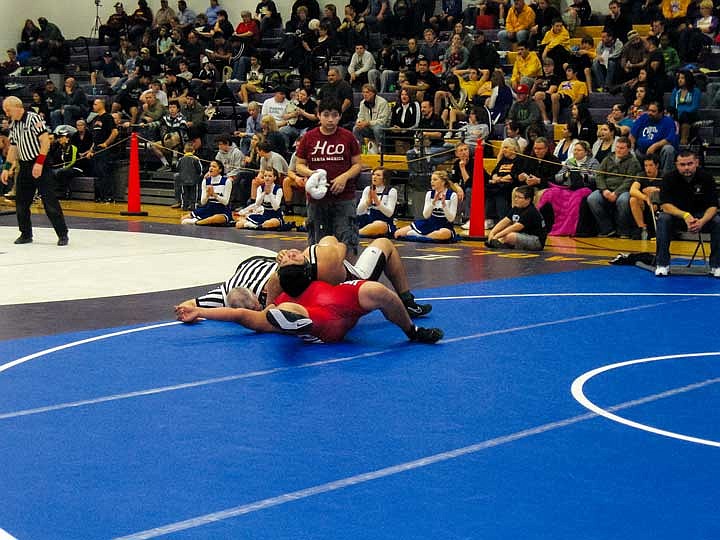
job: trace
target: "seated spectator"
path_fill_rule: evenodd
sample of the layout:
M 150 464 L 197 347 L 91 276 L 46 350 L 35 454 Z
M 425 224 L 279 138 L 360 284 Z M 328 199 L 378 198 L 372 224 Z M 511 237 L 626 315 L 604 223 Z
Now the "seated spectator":
M 556 73 L 554 61 L 550 58 L 546 58 L 542 63 L 542 74 L 536 78 L 534 83 L 531 87 L 530 94 L 533 100 L 538 107 L 544 124 L 549 126 L 551 123 L 549 119 L 548 111 L 552 111 L 552 104 L 551 95 L 557 92 L 562 80 L 561 76 Z
M 639 70 L 647 65 L 648 53 L 646 44 L 639 34 L 636 30 L 631 30 L 627 36 L 627 41 L 623 47 L 620 57 L 620 71 L 618 74 L 619 81 L 624 81 L 636 77 Z
M 155 124 L 167 113 L 167 110 L 159 101 L 156 94 L 152 90 L 148 90 L 141 95 L 142 111 L 140 114 L 139 123 L 143 128 L 142 133 L 145 138 L 152 140 L 159 140 L 159 124 Z
M 28 110 L 40 115 L 49 123 L 50 113 L 47 103 L 44 101 L 43 97 L 39 91 L 34 91 L 31 97 L 31 101 L 28 105 Z
M 535 24 L 531 27 L 528 41 L 532 49 L 536 49 L 540 39 L 545 36 L 547 32 L 551 30 L 553 25 L 553 21 L 561 17 L 560 13 L 557 8 L 549 3 L 548 0 L 539 0 L 537 3 L 531 6 L 534 10 L 536 15 L 535 20 Z
M 660 36 L 661 50 L 664 60 L 666 71 L 668 75 L 672 76 L 681 65 L 682 62 L 678 53 L 671 43 L 670 36 L 667 32 Z
M 159 128 L 160 132 L 160 139 L 150 146 L 153 153 L 160 159 L 163 164 L 159 171 L 164 172 L 171 171 L 173 158 L 182 155 L 182 150 L 187 139 L 187 125 L 183 116 L 180 112 L 180 107 L 178 101 L 172 101 L 169 105 L 167 113 L 157 120 L 148 124 L 141 124 L 141 127 Z M 170 154 L 170 161 L 166 156 Z
M 574 0 L 568 7 L 562 15 L 563 22 L 567 27 L 569 31 L 573 32 L 577 26 L 588 25 L 592 14 L 592 8 L 588 0 Z
M 231 178 L 224 176 L 225 169 L 221 161 L 214 160 L 210 162 L 208 172 L 203 179 L 201 186 L 201 194 L 200 205 L 189 213 L 181 217 L 181 224 L 210 225 L 227 225 L 233 220 L 230 208 L 230 199 L 233 182 Z
M 647 106 L 647 112 L 639 116 L 631 128 L 630 139 L 635 155 L 639 160 L 643 160 L 646 154 L 658 154 L 660 161 L 661 173 L 665 174 L 672 170 L 676 151 L 677 140 L 675 123 L 671 117 L 665 115 L 662 103 L 653 101 Z
M 283 178 L 282 183 L 284 203 L 284 215 L 295 215 L 293 201 L 296 195 L 300 195 L 304 203 L 306 197 L 305 186 L 308 177 L 303 176 L 298 173 L 296 168 L 297 160 L 296 154 L 293 152 L 288 166 L 287 175 Z
M 611 106 L 611 110 L 607 117 L 607 121 L 608 125 L 613 125 L 615 128 L 616 135 L 621 135 L 628 136 L 634 120 L 626 116 L 627 108 L 624 104 L 616 103 Z
M 529 143 L 528 139 L 524 138 L 522 132 L 518 125 L 512 122 L 508 122 L 505 126 L 506 135 L 506 139 L 511 139 L 515 141 L 518 146 L 519 152 L 524 154 L 526 150 Z
M 451 38 L 449 47 L 443 61 L 443 71 L 442 76 L 446 77 L 456 69 L 464 69 L 468 67 L 469 57 L 469 50 L 463 46 L 461 35 L 456 34 Z
M 485 214 L 486 218 L 485 229 L 490 229 L 509 212 L 512 189 L 519 185 L 519 176 L 523 170 L 524 160 L 520 155 L 520 149 L 516 140 L 507 137 L 502 143 L 497 163 L 488 180 L 485 191 Z
M 123 73 L 120 65 L 115 59 L 111 51 L 105 51 L 101 60 L 101 65 L 90 73 L 90 81 L 94 89 L 98 83 L 105 84 L 111 87 L 115 87 L 123 76 Z
M 461 20 L 459 20 L 452 25 L 452 29 L 451 40 L 456 34 L 460 37 L 462 45 L 469 51 L 475 45 L 476 41 L 472 33 L 464 26 Z
M 485 107 L 490 111 L 493 123 L 494 124 L 500 123 L 504 121 L 509 110 L 514 101 L 513 91 L 507 86 L 503 72 L 497 69 L 491 76 L 491 80 L 492 88 L 490 96 L 485 101 Z
M 398 93 L 398 98 L 391 110 L 390 129 L 386 134 L 386 141 L 387 145 L 394 143 L 394 149 L 395 153 L 405 153 L 413 140 L 414 129 L 417 127 L 421 117 L 420 104 L 416 101 L 412 100 L 409 89 L 401 88 Z M 389 146 L 389 151 L 393 152 L 393 147 Z
M 429 21 L 433 28 L 442 29 L 453 29 L 457 20 L 458 21 L 462 22 L 462 2 L 459 0 L 442 0 L 440 13 L 433 16 Z
M 368 72 L 375 68 L 375 61 L 373 55 L 366 48 L 364 43 L 357 43 L 354 48 L 354 52 L 350 60 L 348 68 L 348 74 L 350 83 L 354 88 L 358 88 L 368 83 Z
M 353 133 L 361 145 L 364 137 L 374 140 L 377 145 L 384 144 L 385 128 L 389 125 L 391 113 L 387 100 L 377 94 L 376 88 L 369 84 L 363 84 L 362 89 L 363 99 L 359 106 L 358 118 L 353 129 Z
M 513 205 L 507 213 L 492 229 L 488 234 L 486 246 L 492 248 L 516 249 L 530 251 L 540 251 L 544 248 L 547 232 L 544 219 L 533 203 L 534 191 L 532 187 L 526 186 L 520 186 L 514 190 L 512 195 Z
M 589 145 L 584 141 L 577 141 L 573 148 L 573 154 L 564 164 L 538 202 L 538 208 L 542 210 L 548 204 L 552 210 L 553 222 L 549 235 L 554 236 L 574 236 L 577 232 L 581 205 L 595 187 L 595 174 L 600 164 L 591 156 Z
M 56 111 L 61 111 L 66 99 L 65 93 L 57 89 L 54 82 L 52 80 L 48 79 L 45 84 L 45 90 L 43 94 L 43 98 L 50 114 L 49 123 L 50 121 L 50 127 L 53 129 L 62 123 L 62 112 L 53 114 Z M 53 119 L 59 123 L 53 124 Z
M 505 29 L 498 32 L 499 46 L 500 50 L 510 50 L 513 42 L 526 42 L 530 36 L 530 30 L 535 24 L 535 13 L 530 6 L 526 5 L 524 0 L 515 0 L 513 7 L 508 10 L 507 16 L 505 22 Z
M 222 134 L 215 137 L 215 143 L 219 149 L 215 156 L 215 160 L 222 165 L 222 171 L 231 183 L 235 184 L 238 180 L 243 167 L 244 155 L 231 139 L 229 134 Z M 228 198 L 231 195 L 228 191 Z M 244 199 L 241 203 L 245 204 Z
M 76 166 L 78 154 L 78 149 L 70 141 L 70 135 L 72 127 L 61 126 L 55 133 L 55 139 L 51 146 L 48 159 L 52 165 L 59 199 L 72 199 L 72 182 L 74 178 L 83 174 L 83 171 Z
M 306 131 L 317 126 L 318 122 L 317 109 L 317 103 L 310 96 L 308 92 L 305 88 L 300 88 L 295 93 L 296 99 L 292 101 L 286 112 L 287 124 L 280 129 L 280 133 L 284 135 L 286 139 L 286 144 L 288 148 L 292 147 Z
M 520 84 L 525 84 L 532 87 L 536 78 L 540 76 L 543 71 L 540 59 L 536 53 L 530 50 L 527 41 L 522 41 L 518 43 L 516 50 L 517 52 L 511 76 L 511 86 L 516 87 Z
M 266 140 L 271 146 L 273 151 L 284 157 L 289 154 L 286 138 L 279 130 L 276 121 L 272 116 L 268 115 L 269 116 L 263 116 L 260 121 L 261 131 Z
M 192 93 L 188 93 L 185 100 L 185 103 L 181 105 L 180 111 L 185 119 L 188 131 L 188 139 L 191 140 L 198 136 L 203 137 L 207 131 L 207 123 L 205 119 L 205 109 L 198 101 L 198 96 Z
M 396 83 L 400 65 L 400 60 L 398 52 L 390 38 L 383 38 L 382 47 L 378 55 L 378 62 L 375 68 L 371 69 L 368 73 L 368 81 L 376 87 L 374 88 L 379 88 L 381 93 L 393 91 Z
M 287 174 L 288 168 L 288 164 L 284 157 L 278 153 L 273 151 L 270 143 L 267 140 L 257 143 L 256 150 L 259 159 L 259 174 L 253 179 L 249 190 L 244 183 L 238 187 L 240 194 L 240 200 L 243 204 L 255 194 L 259 187 L 263 185 L 265 179 L 263 171 L 271 168 L 276 172 L 278 186 L 281 186 L 283 177 Z
M 544 61 L 547 58 L 552 58 L 555 64 L 562 67 L 569 63 L 571 59 L 570 48 L 570 38 L 568 30 L 560 19 L 555 19 L 552 23 L 552 27 L 544 36 L 540 44 L 541 57 Z
M 696 86 L 694 76 L 690 70 L 681 70 L 676 77 L 676 85 L 670 97 L 669 106 L 675 113 L 680 127 L 680 145 L 687 145 L 692 124 L 699 120 L 698 110 L 700 107 L 701 93 L 700 89 Z
M 600 162 L 609 155 L 614 153 L 615 147 L 615 143 L 618 137 L 617 133 L 617 129 L 614 124 L 606 122 L 598 125 L 597 132 L 597 139 L 593 144 L 591 154 Z
M 178 0 L 177 7 L 178 5 L 178 10 L 177 14 L 178 20 L 178 27 L 182 30 L 183 34 L 187 34 L 192 28 L 196 18 L 197 14 L 191 9 L 187 7 L 186 0 Z
M 466 124 L 456 131 L 455 136 L 461 140 L 463 144 L 467 145 L 472 156 L 473 156 L 479 140 L 485 140 L 489 137 L 492 126 L 492 120 L 490 117 L 490 113 L 485 107 L 470 107 Z M 453 143 L 446 143 L 447 146 Z
M 251 94 L 259 94 L 263 92 L 262 84 L 264 77 L 264 70 L 259 61 L 258 55 L 256 53 L 250 57 L 250 64 L 246 76 L 247 82 L 242 84 L 238 93 L 242 104 L 246 106 L 249 104 L 249 98 Z
M 675 232 L 711 233 L 710 273 L 713 277 L 720 278 L 720 216 L 717 215 L 718 197 L 713 176 L 699 167 L 699 161 L 695 153 L 685 150 L 678 155 L 674 170 L 664 177 L 661 185 L 660 200 L 662 210 L 657 221 L 657 233 L 656 276 L 667 276 L 670 271 L 670 245 Z
M 248 114 L 244 131 L 239 130 L 234 132 L 234 136 L 240 138 L 240 149 L 246 156 L 249 152 L 250 142 L 253 135 L 262 132 L 262 129 L 260 121 L 260 106 L 257 102 L 253 101 L 248 104 L 247 110 Z
M 588 92 L 591 93 L 593 88 L 592 69 L 592 64 L 596 56 L 594 39 L 588 36 L 581 38 L 580 46 L 571 48 L 571 57 L 570 62 L 575 66 L 578 79 L 587 84 Z
M 453 241 L 456 237 L 453 225 L 457 212 L 458 198 L 457 194 L 453 189 L 447 171 L 438 170 L 431 174 L 431 189 L 425 195 L 425 201 L 422 214 L 422 219 L 415 220 L 409 225 L 396 230 L 394 236 L 398 239 L 409 237 L 423 239 L 431 241 Z
M 690 24 L 679 32 L 678 41 L 678 51 L 683 59 L 689 62 L 694 61 L 703 57 L 704 50 L 714 44 L 718 29 L 718 17 L 713 14 L 714 7 L 712 0 L 703 0 L 699 5 L 700 14 L 698 18 L 694 18 L 694 24 Z
M 492 91 L 492 83 L 490 80 L 491 72 L 487 70 L 481 71 L 474 67 L 461 70 L 457 69 L 452 73 L 457 76 L 461 88 L 467 95 L 468 103 L 475 103 L 481 105 L 484 103 L 484 98 L 488 97 Z
M 440 43 L 436 33 L 432 28 L 426 27 L 423 31 L 424 42 L 420 45 L 419 52 L 419 56 L 428 60 L 430 72 L 438 76 L 441 76 L 443 71 L 442 61 L 446 54 L 445 46 Z
M 623 3 L 622 5 L 619 0 L 610 0 L 608 7 L 609 12 L 604 21 L 603 33 L 608 33 L 621 41 L 625 40 L 628 33 L 632 29 L 633 23 L 632 17 L 630 11 L 631 6 L 627 6 Z
M 568 123 L 571 129 L 574 127 L 578 139 L 587 141 L 591 145 L 593 145 L 597 138 L 597 127 L 585 103 L 572 104 L 570 111 L 570 119 Z
M 256 190 L 253 203 L 242 210 L 236 219 L 235 227 L 239 229 L 258 229 L 273 230 L 281 228 L 284 224 L 282 209 L 283 192 L 279 182 L 278 171 L 269 166 L 262 168 L 259 175 L 263 180 Z
M 452 74 L 447 77 L 444 90 L 439 90 L 435 93 L 434 106 L 435 113 L 438 114 L 451 131 L 457 120 L 463 120 L 465 117 L 465 111 L 468 105 L 468 97 L 466 92 L 460 85 L 457 75 Z M 449 131 L 446 137 L 449 137 L 453 134 Z
M 414 92 L 415 98 L 419 103 L 425 100 L 430 100 L 431 104 L 433 102 L 435 93 L 441 88 L 441 80 L 429 70 L 429 62 L 425 57 L 419 56 L 417 62 L 414 76 L 414 80 L 411 79 L 412 73 L 408 72 L 408 81 L 402 84 L 402 87 Z M 460 73 L 456 72 L 456 75 Z
M 487 41 L 482 30 L 476 30 L 475 43 L 469 50 L 469 66 L 484 71 L 492 72 L 501 65 L 499 55 L 493 44 Z
M 145 32 L 145 30 L 150 28 L 154 17 L 151 9 L 149 8 L 146 0 L 138 0 L 138 6 L 130 16 L 130 29 L 128 35 L 132 42 L 137 43 Z
M 539 127 L 542 125 L 541 114 L 539 107 L 535 102 L 529 99 L 530 90 L 528 85 L 521 84 L 516 87 L 516 98 L 510 107 L 505 123 L 514 122 L 522 133 L 526 134 L 528 128 L 532 126 Z
M 162 87 L 169 101 L 177 101 L 180 106 L 185 105 L 191 87 L 186 79 L 178 77 L 177 71 L 172 68 L 166 68 L 165 73 L 165 80 Z
M 571 126 L 567 124 L 563 126 L 561 133 L 561 138 L 557 143 L 553 151 L 553 155 L 558 158 L 561 163 L 565 163 L 568 158 L 573 156 L 573 152 L 578 141 L 576 126 Z M 588 143 L 588 152 L 590 147 Z
M 356 117 L 353 100 L 353 90 L 349 83 L 343 79 L 338 67 L 329 67 L 327 76 L 328 80 L 326 84 L 321 87 L 318 96 L 319 101 L 331 100 L 341 102 L 342 112 L 340 122 L 341 126 L 353 125 Z
M 367 43 L 369 35 L 369 31 L 362 15 L 356 13 L 354 5 L 347 4 L 344 9 L 344 18 L 337 30 L 336 35 L 340 49 L 349 52 L 355 50 L 355 46 L 359 43 Z
M 597 89 L 601 91 L 607 91 L 614 84 L 623 44 L 610 30 L 602 31 L 601 42 L 597 45 L 595 58 L 592 63 L 591 69 L 594 80 L 594 84 Z
M 364 237 L 378 237 L 387 236 L 392 238 L 396 229 L 394 218 L 398 195 L 397 190 L 389 185 L 389 171 L 381 167 L 372 170 L 371 185 L 364 188 L 357 207 L 359 234 Z
M 653 155 L 647 155 L 643 162 L 644 176 L 632 181 L 630 188 L 630 201 L 629 199 L 630 210 L 636 226 L 632 231 L 631 238 L 637 240 L 648 240 L 655 232 L 654 227 L 649 228 L 647 224 L 653 225 L 654 219 L 646 220 L 648 214 L 655 213 L 658 209 L 660 186 L 662 178 L 659 175 L 659 160 L 657 156 Z
M 641 167 L 638 161 L 631 153 L 629 140 L 625 137 L 621 137 L 616 141 L 614 154 L 608 155 L 600 164 L 599 170 L 596 176 L 597 189 L 588 198 L 588 204 L 598 225 L 599 230 L 598 237 L 611 237 L 617 234 L 622 238 L 630 238 L 631 218 L 629 202 L 630 197 L 629 190 L 633 178 L 641 173 Z
M 260 25 L 260 33 L 261 39 L 269 34 L 273 30 L 282 28 L 282 19 L 280 14 L 277 9 L 276 4 L 271 0 L 264 2 L 264 6 L 261 10 Z
M 120 36 L 127 33 L 129 23 L 130 19 L 121 2 L 116 2 L 114 5 L 115 12 L 108 18 L 106 23 L 100 26 L 98 31 L 99 45 L 115 45 L 119 43 Z
M 586 83 L 582 82 L 577 79 L 575 68 L 570 65 L 565 68 L 566 80 L 561 83 L 556 94 L 551 94 L 553 123 L 557 124 L 561 110 L 568 109 L 572 105 L 577 104 L 587 99 L 588 95 L 588 88 Z
M 286 121 L 284 117 L 287 111 L 289 101 L 286 96 L 287 92 L 285 89 L 276 89 L 273 96 L 265 100 L 262 105 L 261 114 L 262 118 L 271 117 L 275 120 L 278 127 L 285 125 Z
M 518 181 L 522 184 L 532 187 L 535 191 L 537 200 L 544 192 L 555 179 L 557 174 L 560 170 L 562 165 L 558 159 L 550 152 L 550 142 L 544 137 L 539 137 L 534 140 L 531 156 L 525 159 L 523 171 L 518 176 Z

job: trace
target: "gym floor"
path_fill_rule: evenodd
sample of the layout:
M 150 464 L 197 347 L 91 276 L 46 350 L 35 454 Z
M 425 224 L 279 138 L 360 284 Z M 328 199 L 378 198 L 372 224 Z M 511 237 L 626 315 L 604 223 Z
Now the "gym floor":
M 434 346 L 411 344 L 377 312 L 364 318 L 341 345 L 307 345 L 287 336 L 255 334 L 227 323 L 178 324 L 171 307 L 227 278 L 244 256 L 306 243 L 303 234 L 242 231 L 178 225 L 178 211 L 148 206 L 149 218 L 121 218 L 122 206 L 70 201 L 63 203 L 70 228 L 70 246 L 60 249 L 44 215 L 34 215 L 35 243 L 13 246 L 17 231 L 14 215 L 0 216 L 0 260 L 5 278 L 0 343 L 0 428 L 5 466 L 0 476 L 5 501 L 0 510 L 0 538 L 35 539 L 106 538 L 399 539 L 518 538 L 711 538 L 720 535 L 712 471 L 718 468 L 719 425 L 711 411 L 720 403 L 715 313 L 720 281 L 704 276 L 657 278 L 643 269 L 608 265 L 619 252 L 653 250 L 653 242 L 551 238 L 544 253 L 494 252 L 471 240 L 449 245 L 397 243 L 416 295 L 434 306 L 423 324 L 443 327 L 446 337 Z M 677 265 L 693 251 L 694 243 L 672 243 Z

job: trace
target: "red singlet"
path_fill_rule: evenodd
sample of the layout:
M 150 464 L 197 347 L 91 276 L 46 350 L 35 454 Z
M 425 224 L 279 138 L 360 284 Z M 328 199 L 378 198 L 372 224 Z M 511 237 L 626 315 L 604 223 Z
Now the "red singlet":
M 365 280 L 356 280 L 342 283 L 334 286 L 322 281 L 315 281 L 298 297 L 294 298 L 283 292 L 275 300 L 276 305 L 288 302 L 300 304 L 308 311 L 309 316 L 313 321 L 313 330 L 309 333 L 327 343 L 341 341 L 350 329 L 354 327 L 359 319 L 368 312 L 361 307 L 358 300 L 360 286 L 365 283 Z

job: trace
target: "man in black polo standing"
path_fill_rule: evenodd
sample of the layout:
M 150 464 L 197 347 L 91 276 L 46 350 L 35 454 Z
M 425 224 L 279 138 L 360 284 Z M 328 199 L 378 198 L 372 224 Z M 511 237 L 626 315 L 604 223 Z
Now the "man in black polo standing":
M 93 141 L 93 146 L 89 155 L 92 159 L 96 177 L 95 192 L 95 202 L 115 202 L 115 189 L 111 163 L 111 153 L 107 149 L 114 142 L 118 135 L 118 131 L 112 116 L 107 112 L 104 99 L 98 98 L 93 102 L 93 110 L 96 114 L 91 123 L 91 130 Z
M 30 208 L 36 191 L 40 193 L 46 214 L 51 222 L 58 237 L 58 246 L 68 245 L 68 230 L 61 207 L 57 199 L 52 172 L 45 165 L 46 156 L 50 148 L 50 138 L 44 121 L 41 116 L 33 112 L 26 112 L 20 98 L 10 96 L 3 101 L 3 109 L 7 117 L 11 120 L 9 137 L 10 145 L 5 166 L 0 176 L 2 183 L 7 184 L 9 176 L 8 168 L 19 161 L 19 171 L 16 181 L 16 213 L 20 234 L 14 243 L 19 244 L 32 243 L 33 237 Z

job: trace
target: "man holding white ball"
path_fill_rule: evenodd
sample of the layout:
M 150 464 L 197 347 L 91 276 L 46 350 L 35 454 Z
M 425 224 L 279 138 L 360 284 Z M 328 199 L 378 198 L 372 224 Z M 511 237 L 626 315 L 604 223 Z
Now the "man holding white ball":
M 318 105 L 319 126 L 307 132 L 299 142 L 296 154 L 297 160 L 296 173 L 309 178 L 305 188 L 308 193 L 308 217 L 306 223 L 309 245 L 316 244 L 325 236 L 334 236 L 347 246 L 349 254 L 357 255 L 359 239 L 355 202 L 356 178 L 361 173 L 360 147 L 356 139 L 350 131 L 338 126 L 341 115 L 341 104 L 334 100 L 323 100 Z

